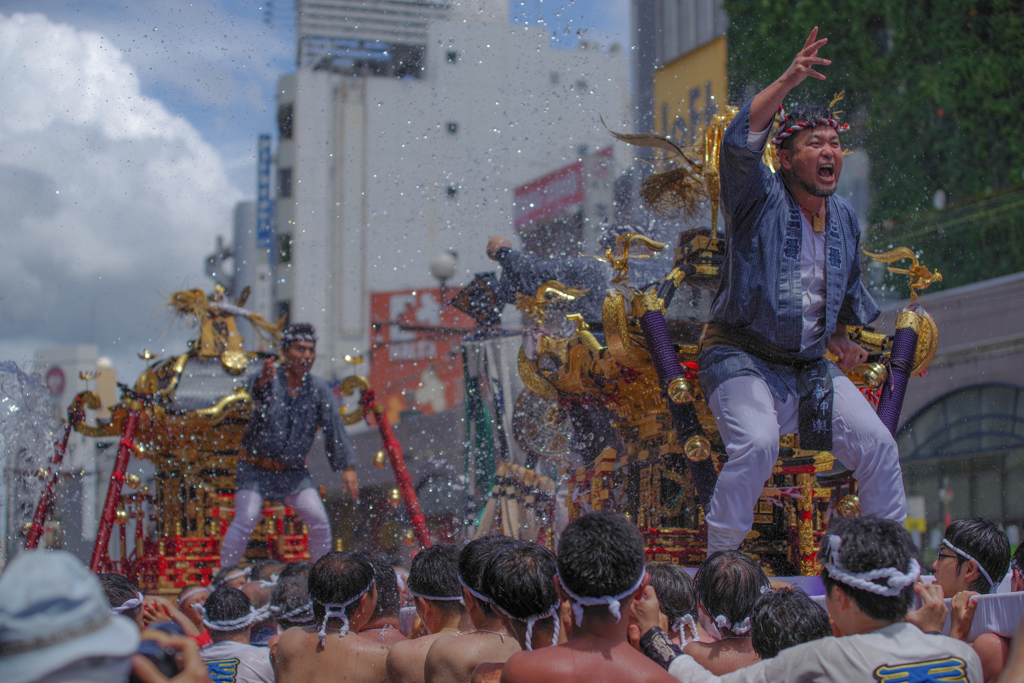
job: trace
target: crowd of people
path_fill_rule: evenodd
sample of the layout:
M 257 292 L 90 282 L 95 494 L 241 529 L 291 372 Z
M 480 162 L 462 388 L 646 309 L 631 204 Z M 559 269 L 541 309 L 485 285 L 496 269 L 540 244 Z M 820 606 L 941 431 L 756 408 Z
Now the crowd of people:
M 949 525 L 928 583 L 909 533 L 893 521 L 870 517 L 833 520 L 818 557 L 825 591 L 823 602 L 766 576 L 757 563 L 737 550 L 713 553 L 693 576 L 674 564 L 646 563 L 644 540 L 634 524 L 621 515 L 598 511 L 581 516 L 563 531 L 556 554 L 541 545 L 500 536 L 486 536 L 459 548 L 443 543 L 416 553 L 408 573 L 360 552 L 330 552 L 314 563 L 264 561 L 220 570 L 210 586 L 185 586 L 175 600 L 142 593 L 131 580 L 116 574 L 92 575 L 76 558 L 62 551 L 28 551 L 15 558 L 0 577 L 0 670 L 10 683 L 91 681 L 297 683 L 343 680 L 359 683 L 484 683 L 629 681 L 998 681 L 1024 680 L 1024 648 L 995 633 L 983 633 L 966 643 L 978 596 L 994 591 L 1005 576 L 1014 592 L 1024 588 L 1022 549 L 1012 557 L 1007 537 L 995 524 L 977 517 Z

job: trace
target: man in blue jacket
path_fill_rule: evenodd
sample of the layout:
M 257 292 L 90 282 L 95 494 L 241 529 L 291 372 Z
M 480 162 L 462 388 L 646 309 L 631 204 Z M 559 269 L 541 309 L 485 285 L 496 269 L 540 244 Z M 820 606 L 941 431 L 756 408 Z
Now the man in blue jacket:
M 773 140 L 782 166 L 776 174 L 760 160 L 775 116 L 787 94 L 807 77 L 826 79 L 814 67 L 831 63 L 817 54 L 828 39 L 817 40 L 816 27 L 785 73 L 741 108 L 724 135 L 720 156 L 721 200 L 727 249 L 721 282 L 701 346 L 699 377 L 730 459 L 721 472 L 707 516 L 709 552 L 737 548 L 752 528 L 754 506 L 778 456 L 780 434 L 798 432 L 802 449 L 831 451 L 858 478 L 862 513 L 902 522 L 907 510 L 896 444 L 871 407 L 843 372 L 865 361 L 868 354 L 848 337 L 847 328 L 870 323 L 880 311 L 860 281 L 859 226 L 851 204 L 834 193 L 844 161 L 838 133 L 845 129 L 825 107 L 799 107 L 784 117 Z M 838 365 L 822 359 L 827 349 L 839 357 Z
M 312 483 L 305 461 L 317 430 L 323 428 L 325 450 L 333 471 L 342 470 L 343 487 L 355 501 L 358 497 L 358 480 L 352 463 L 353 453 L 351 443 L 344 429 L 332 392 L 325 382 L 310 372 L 316 357 L 316 335 L 312 324 L 294 324 L 285 329 L 281 337 L 282 371 L 278 371 L 273 358 L 268 358 L 261 373 L 254 379 L 250 388 L 254 404 L 254 410 L 239 449 L 235 499 L 234 518 L 223 539 L 221 551 L 221 567 L 235 566 L 243 557 L 250 537 L 261 516 L 264 498 L 285 502 L 307 526 L 310 557 L 313 562 L 331 550 L 331 530 L 324 504 Z

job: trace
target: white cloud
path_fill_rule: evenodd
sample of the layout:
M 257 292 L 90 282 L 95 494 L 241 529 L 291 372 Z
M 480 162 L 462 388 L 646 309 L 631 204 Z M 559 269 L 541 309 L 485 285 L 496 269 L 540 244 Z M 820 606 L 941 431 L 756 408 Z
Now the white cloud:
M 118 346 L 136 350 L 165 331 L 167 319 L 154 313 L 161 305 L 161 296 L 183 286 L 208 288 L 211 282 L 202 274 L 203 256 L 212 250 L 215 233 L 230 234 L 231 207 L 243 195 L 229 180 L 220 156 L 185 119 L 171 115 L 158 100 L 142 95 L 139 79 L 123 53 L 102 35 L 51 22 L 41 14 L 0 15 L 0 151 L 0 327 L 0 341 L 50 339 L 54 343 L 84 343 L 94 334 L 102 355 L 111 340 L 122 338 Z

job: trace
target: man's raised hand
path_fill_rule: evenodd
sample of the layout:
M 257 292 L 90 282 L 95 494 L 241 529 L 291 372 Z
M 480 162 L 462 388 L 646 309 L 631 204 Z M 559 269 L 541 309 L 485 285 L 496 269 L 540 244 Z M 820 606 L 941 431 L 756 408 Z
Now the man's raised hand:
M 790 88 L 795 87 L 809 76 L 824 81 L 827 77 L 813 68 L 818 65 L 830 65 L 832 61 L 818 56 L 818 50 L 828 42 L 828 38 L 817 39 L 818 27 L 816 26 L 810 33 L 802 50 L 798 52 L 792 63 L 783 76 Z
M 265 359 L 262 370 L 256 381 L 256 388 L 261 389 L 267 385 L 271 379 L 275 378 L 276 372 L 276 367 L 275 365 L 276 357 L 272 356 Z

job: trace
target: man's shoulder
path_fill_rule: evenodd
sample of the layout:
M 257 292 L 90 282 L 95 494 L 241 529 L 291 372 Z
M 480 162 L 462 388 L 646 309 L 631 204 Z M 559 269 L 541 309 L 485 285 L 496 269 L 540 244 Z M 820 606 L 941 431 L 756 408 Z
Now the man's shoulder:
M 397 642 L 390 646 L 390 650 L 388 655 L 388 659 L 402 660 L 414 656 L 423 658 L 433 643 L 438 638 L 428 635 L 409 640 L 402 640 Z

